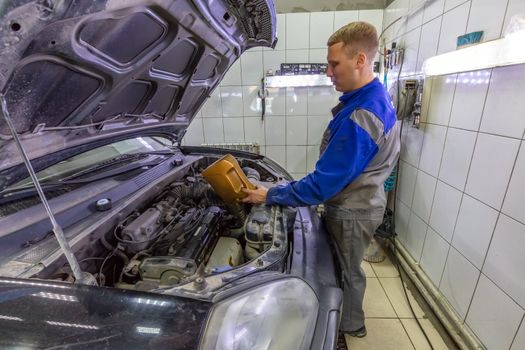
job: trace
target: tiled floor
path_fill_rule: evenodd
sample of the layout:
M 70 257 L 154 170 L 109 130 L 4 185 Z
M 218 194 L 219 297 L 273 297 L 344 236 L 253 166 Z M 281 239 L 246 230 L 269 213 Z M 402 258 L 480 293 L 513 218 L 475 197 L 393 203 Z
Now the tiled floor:
M 367 276 L 367 285 L 364 303 L 364 309 L 366 317 L 367 336 L 363 338 L 354 338 L 346 335 L 348 350 L 369 350 L 373 349 L 390 350 L 425 350 L 430 348 L 413 315 L 408 306 L 397 269 L 387 257 L 385 261 L 378 263 L 363 262 L 363 267 Z M 451 341 L 446 335 L 441 336 L 438 330 L 439 326 L 434 325 L 435 319 L 430 313 L 427 305 L 420 305 L 414 298 L 409 287 L 407 291 L 415 314 L 422 324 L 435 350 L 456 349 Z

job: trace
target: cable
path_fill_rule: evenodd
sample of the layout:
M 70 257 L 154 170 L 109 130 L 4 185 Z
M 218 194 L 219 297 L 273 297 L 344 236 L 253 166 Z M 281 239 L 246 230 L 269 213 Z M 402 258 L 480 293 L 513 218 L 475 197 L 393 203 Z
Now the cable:
M 400 157 L 399 157 L 396 164 L 397 172 L 395 179 L 395 194 L 392 213 L 392 230 L 393 234 L 390 240 L 394 247 L 395 264 L 399 274 L 404 294 L 412 314 L 432 350 L 434 349 L 432 344 L 428 336 L 419 320 L 416 315 L 409 298 L 399 265 L 399 261 L 396 254 L 395 236 L 396 234 L 395 219 L 398 188 L 399 183 L 400 161 Z M 400 109 L 400 78 L 403 67 L 404 61 L 404 51 L 401 56 L 401 60 L 396 83 L 397 87 L 396 98 L 396 117 L 398 112 Z M 402 134 L 404 123 L 404 118 L 401 118 L 401 123 L 399 135 L 400 145 L 402 141 Z M 399 20 L 404 17 L 400 17 L 384 30 L 389 28 L 393 24 Z M 405 99 L 405 104 L 407 103 L 407 99 Z

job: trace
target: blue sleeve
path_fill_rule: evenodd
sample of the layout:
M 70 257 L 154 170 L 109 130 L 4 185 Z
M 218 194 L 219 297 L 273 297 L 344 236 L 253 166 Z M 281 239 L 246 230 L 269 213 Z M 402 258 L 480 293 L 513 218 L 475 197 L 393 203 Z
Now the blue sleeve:
M 315 170 L 300 180 L 291 182 L 285 185 L 278 186 L 268 189 L 266 204 L 276 204 L 295 207 L 321 204 L 334 196 L 360 175 L 378 151 L 378 146 L 367 132 L 347 116 L 334 130 L 327 147 L 316 164 Z

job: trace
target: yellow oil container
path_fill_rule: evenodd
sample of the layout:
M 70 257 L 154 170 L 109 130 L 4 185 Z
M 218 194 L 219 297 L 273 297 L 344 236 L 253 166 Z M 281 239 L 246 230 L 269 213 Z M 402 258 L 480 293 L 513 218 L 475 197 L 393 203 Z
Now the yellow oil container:
M 203 177 L 208 181 L 218 195 L 226 202 L 235 202 L 245 197 L 246 195 L 242 190 L 242 188 L 255 189 L 256 187 L 248 179 L 235 158 L 230 154 L 226 155 L 209 166 L 202 172 Z

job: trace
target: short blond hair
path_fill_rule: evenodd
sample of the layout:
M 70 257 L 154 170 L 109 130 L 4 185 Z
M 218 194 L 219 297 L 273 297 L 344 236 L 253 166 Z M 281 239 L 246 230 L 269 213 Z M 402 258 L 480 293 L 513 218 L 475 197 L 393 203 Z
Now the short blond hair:
M 374 26 L 366 22 L 356 21 L 357 22 L 352 22 L 342 27 L 332 34 L 328 40 L 327 46 L 331 46 L 337 43 L 342 42 L 347 51 L 348 57 L 353 57 L 360 51 L 364 52 L 370 62 L 373 62 L 375 56 L 378 51 L 379 45 L 378 35 Z

